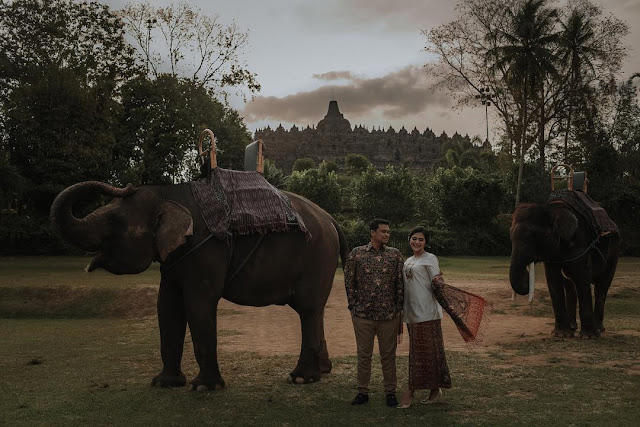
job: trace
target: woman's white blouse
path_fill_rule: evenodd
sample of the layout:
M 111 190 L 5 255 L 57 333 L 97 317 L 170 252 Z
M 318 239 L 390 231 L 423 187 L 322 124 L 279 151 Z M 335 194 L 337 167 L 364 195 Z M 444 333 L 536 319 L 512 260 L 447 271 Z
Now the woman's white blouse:
M 404 288 L 404 304 L 403 308 L 402 321 L 406 323 L 418 323 L 428 321 L 437 320 L 442 318 L 442 309 L 436 299 L 431 286 L 432 278 L 440 273 L 439 265 L 437 257 L 433 254 L 425 252 L 417 258 L 413 256 L 409 258 L 405 261 L 403 270 Z

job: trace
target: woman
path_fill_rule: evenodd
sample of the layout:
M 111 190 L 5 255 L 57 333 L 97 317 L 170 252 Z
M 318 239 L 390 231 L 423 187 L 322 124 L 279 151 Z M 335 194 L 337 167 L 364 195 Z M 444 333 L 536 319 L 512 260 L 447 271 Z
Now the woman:
M 409 356 L 409 383 L 408 388 L 402 396 L 400 408 L 409 408 L 413 399 L 415 390 L 430 390 L 429 396 L 420 403 L 431 403 L 442 395 L 442 388 L 451 388 L 451 380 L 446 360 L 441 326 L 442 308 L 438 302 L 432 286 L 432 282 L 442 278 L 437 257 L 425 251 L 425 246 L 428 242 L 429 235 L 423 226 L 417 226 L 409 234 L 409 243 L 414 255 L 405 261 L 403 271 L 405 287 L 402 320 L 408 325 L 410 343 Z
M 429 389 L 431 394 L 420 403 L 431 403 L 443 394 L 441 388 L 451 388 L 451 381 L 445 355 L 442 331 L 440 322 L 443 308 L 451 318 L 465 342 L 478 343 L 482 341 L 484 328 L 488 322 L 483 320 L 492 305 L 485 298 L 446 284 L 440 271 L 437 257 L 425 251 L 429 236 L 424 227 L 418 225 L 409 234 L 409 243 L 414 255 L 405 261 L 403 272 L 405 286 L 404 293 L 403 321 L 408 324 L 410 339 L 409 364 L 409 386 L 402 398 L 400 408 L 410 407 L 416 389 Z

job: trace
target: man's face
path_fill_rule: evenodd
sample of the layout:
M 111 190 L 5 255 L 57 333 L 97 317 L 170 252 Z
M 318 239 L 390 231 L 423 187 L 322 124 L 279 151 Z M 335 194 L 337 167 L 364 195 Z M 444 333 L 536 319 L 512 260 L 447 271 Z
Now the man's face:
M 377 230 L 370 230 L 371 236 L 371 240 L 372 244 L 376 245 L 380 245 L 388 243 L 390 236 L 390 229 L 389 225 L 385 224 L 379 224 Z

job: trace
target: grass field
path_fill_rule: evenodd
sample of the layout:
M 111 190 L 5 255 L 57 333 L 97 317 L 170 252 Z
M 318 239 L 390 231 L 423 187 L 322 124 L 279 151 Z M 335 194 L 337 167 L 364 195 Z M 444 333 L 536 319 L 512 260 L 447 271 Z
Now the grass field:
M 355 357 L 332 358 L 334 370 L 317 384 L 293 386 L 285 381 L 298 355 L 270 356 L 221 350 L 219 362 L 228 387 L 222 391 L 204 393 L 189 392 L 186 388 L 158 389 L 149 387 L 151 378 L 160 370 L 159 340 L 155 312 L 155 298 L 159 273 L 156 267 L 140 275 L 116 277 L 103 272 L 84 273 L 87 258 L 0 258 L 0 426 L 141 425 L 306 425 L 489 425 L 636 426 L 640 417 L 640 259 L 622 258 L 607 306 L 607 319 L 615 324 L 615 330 L 598 340 L 552 339 L 547 335 L 538 338 L 507 341 L 488 351 L 472 348 L 462 351 L 446 351 L 454 383 L 442 402 L 428 406 L 418 405 L 404 411 L 384 407 L 384 396 L 379 392 L 372 393 L 370 404 L 354 408 L 348 403 L 355 394 Z M 441 266 L 451 280 L 504 281 L 508 258 L 442 258 Z M 189 379 L 198 372 L 188 339 L 183 368 Z M 538 310 L 512 310 L 507 303 L 502 309 L 505 315 L 542 316 L 545 304 Z M 372 390 L 380 390 L 382 381 L 377 358 L 373 368 Z M 406 383 L 407 357 L 398 357 L 399 384 Z M 340 270 L 335 282 L 343 283 Z

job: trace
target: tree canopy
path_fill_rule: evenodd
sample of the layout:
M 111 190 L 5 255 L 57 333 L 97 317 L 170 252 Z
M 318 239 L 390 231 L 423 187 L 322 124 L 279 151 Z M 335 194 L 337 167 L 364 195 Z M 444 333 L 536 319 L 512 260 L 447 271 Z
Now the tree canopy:
M 219 15 L 203 13 L 199 8 L 183 2 L 162 7 L 156 7 L 148 2 L 127 3 L 120 13 L 126 23 L 127 31 L 132 37 L 140 54 L 140 60 L 148 74 L 156 78 L 167 71 L 174 77 L 185 77 L 194 82 L 198 82 L 216 94 L 226 98 L 232 90 L 244 96 L 243 88 L 247 89 L 252 96 L 260 90 L 256 74 L 250 71 L 244 57 L 244 51 L 248 46 L 248 32 L 244 32 L 234 23 L 227 25 L 223 24 Z
M 437 87 L 450 93 L 458 100 L 460 106 L 468 106 L 479 96 L 489 93 L 506 138 L 501 149 L 517 160 L 521 171 L 525 157 L 535 158 L 544 165 L 550 152 L 555 160 L 559 144 L 566 145 L 565 158 L 572 145 L 585 146 L 588 142 L 580 129 L 594 121 L 593 112 L 601 115 L 604 108 L 612 103 L 603 102 L 603 97 L 611 98 L 610 82 L 618 71 L 626 51 L 622 40 L 628 31 L 626 24 L 612 16 L 603 14 L 602 9 L 585 0 L 569 1 L 559 8 L 547 0 L 469 0 L 457 4 L 457 18 L 453 21 L 423 33 L 427 36 L 426 50 L 436 56 L 437 60 L 427 65 L 428 72 L 438 80 Z M 516 199 L 518 203 L 522 178 L 519 174 Z M 537 153 L 528 149 L 537 145 Z

